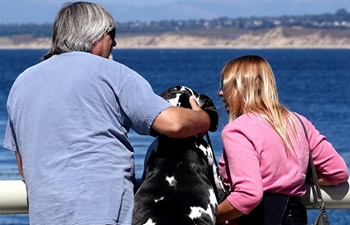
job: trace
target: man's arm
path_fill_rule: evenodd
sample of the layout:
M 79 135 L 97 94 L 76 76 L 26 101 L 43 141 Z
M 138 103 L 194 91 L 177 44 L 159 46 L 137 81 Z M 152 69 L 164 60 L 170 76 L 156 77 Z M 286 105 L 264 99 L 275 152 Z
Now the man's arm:
M 191 96 L 190 102 L 192 109 L 185 108 L 179 107 L 171 107 L 166 109 L 157 116 L 152 125 L 152 128 L 157 132 L 173 138 L 183 138 L 187 137 L 192 136 L 199 133 L 207 132 L 209 128 L 210 124 L 210 119 L 208 114 L 203 110 L 199 107 L 195 99 Z
M 15 151 L 15 155 L 17 160 L 17 163 L 20 174 L 24 180 L 24 178 L 22 166 L 22 161 L 21 156 L 19 152 L 20 151 Z

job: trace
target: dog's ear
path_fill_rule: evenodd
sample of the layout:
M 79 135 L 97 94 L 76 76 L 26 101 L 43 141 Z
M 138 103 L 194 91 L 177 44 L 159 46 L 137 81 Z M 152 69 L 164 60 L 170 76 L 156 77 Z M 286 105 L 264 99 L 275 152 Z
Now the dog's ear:
M 198 105 L 206 112 L 207 112 L 211 120 L 209 131 L 213 132 L 217 130 L 218 126 L 218 113 L 216 108 L 213 102 L 208 96 L 200 93 L 197 99 Z
M 160 96 L 166 100 L 170 102 L 175 106 L 180 106 L 186 108 L 191 108 L 189 101 L 189 97 L 193 95 L 195 98 L 199 106 L 200 107 L 206 112 L 207 112 L 211 120 L 211 124 L 209 130 L 209 131 L 213 132 L 217 130 L 218 126 L 218 113 L 216 108 L 212 100 L 206 95 L 197 93 L 197 92 L 185 86 L 174 86 L 161 93 Z M 156 132 L 152 132 L 151 136 L 156 136 L 157 134 Z
M 181 86 L 177 85 L 179 86 L 174 86 L 166 90 L 160 94 L 160 96 L 169 102 L 174 106 L 180 106 L 184 108 L 191 108 L 191 106 L 189 102 L 189 97 L 193 95 L 197 98 L 198 97 L 198 93 L 195 92 L 191 89 L 185 86 Z
M 175 86 L 173 87 L 172 87 L 164 91 L 160 94 L 161 97 L 168 101 L 169 100 L 175 98 L 177 92 L 180 90 L 181 86 Z

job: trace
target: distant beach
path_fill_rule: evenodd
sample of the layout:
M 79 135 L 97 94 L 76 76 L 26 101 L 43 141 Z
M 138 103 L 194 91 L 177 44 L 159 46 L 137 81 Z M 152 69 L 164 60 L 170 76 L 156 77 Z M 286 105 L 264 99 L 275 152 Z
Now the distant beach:
M 191 49 L 200 48 L 214 48 L 237 49 L 281 49 L 285 48 L 292 49 L 303 49 L 307 48 L 324 49 L 350 49 L 350 35 L 333 35 L 335 33 L 316 30 L 301 33 L 299 29 L 288 29 L 280 27 L 260 32 L 250 31 L 232 38 L 177 32 L 173 32 L 157 34 L 121 34 L 116 36 L 117 48 L 123 49 L 142 48 L 187 48 Z M 35 38 L 26 36 L 13 38 L 5 37 L 0 37 L 0 49 L 48 49 L 50 46 L 50 38 Z

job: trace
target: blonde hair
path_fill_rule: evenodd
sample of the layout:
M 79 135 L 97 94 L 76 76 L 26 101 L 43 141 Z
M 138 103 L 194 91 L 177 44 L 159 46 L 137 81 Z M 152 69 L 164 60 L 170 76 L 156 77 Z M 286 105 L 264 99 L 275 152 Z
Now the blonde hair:
M 254 55 L 245 55 L 232 60 L 227 63 L 222 70 L 221 75 L 221 82 L 224 100 L 225 100 L 229 107 L 229 121 L 231 121 L 243 114 L 248 113 L 256 113 L 262 116 L 268 122 L 281 138 L 284 144 L 286 149 L 294 148 L 291 135 L 298 136 L 297 134 L 295 122 L 289 110 L 287 109 L 279 102 L 277 89 L 274 74 L 268 62 L 262 57 Z M 288 125 L 292 126 L 292 134 L 288 133 Z

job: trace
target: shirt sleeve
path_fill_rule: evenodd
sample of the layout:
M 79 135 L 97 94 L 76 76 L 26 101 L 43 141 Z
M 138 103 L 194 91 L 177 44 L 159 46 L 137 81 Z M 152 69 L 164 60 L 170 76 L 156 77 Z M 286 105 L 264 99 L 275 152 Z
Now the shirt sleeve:
M 344 160 L 338 153 L 329 141 L 327 141 L 326 137 L 319 132 L 313 125 L 313 124 L 304 117 L 301 116 L 302 120 L 306 127 L 307 131 L 314 164 L 317 172 L 322 175 L 324 179 L 333 185 L 336 185 L 343 182 L 347 181 L 349 177 L 349 174 L 347 166 Z
M 155 94 L 151 86 L 145 79 L 135 72 L 127 79 L 122 88 L 120 94 L 119 99 L 120 105 L 124 112 L 128 117 L 131 124 L 130 124 L 133 130 L 140 134 L 150 134 L 150 129 L 155 119 L 162 111 L 171 106 L 169 103 L 158 95 Z
M 12 151 L 17 151 L 16 145 L 15 142 L 14 132 L 9 119 L 8 119 L 6 128 L 4 138 L 3 147 Z
M 227 199 L 233 207 L 245 214 L 249 214 L 253 208 L 257 206 L 261 200 L 263 195 L 263 187 L 258 154 L 255 150 L 251 140 L 249 140 L 249 137 L 245 134 L 243 126 L 236 126 L 231 122 L 222 130 L 222 137 L 224 149 L 224 153 L 227 161 L 225 164 L 229 168 L 227 172 L 229 177 L 232 192 Z

